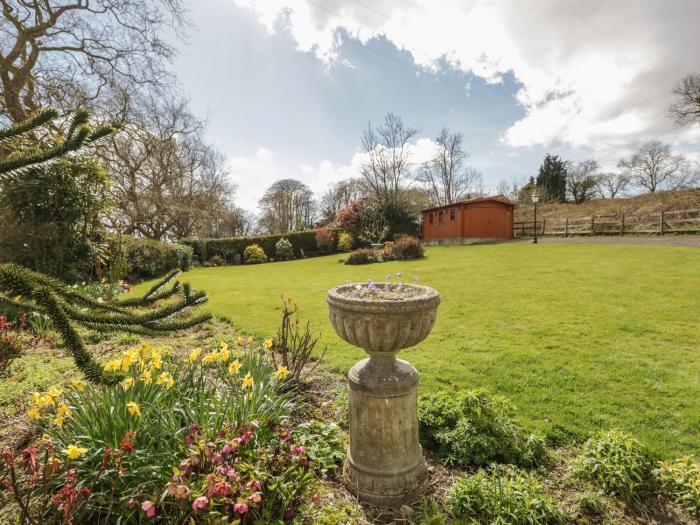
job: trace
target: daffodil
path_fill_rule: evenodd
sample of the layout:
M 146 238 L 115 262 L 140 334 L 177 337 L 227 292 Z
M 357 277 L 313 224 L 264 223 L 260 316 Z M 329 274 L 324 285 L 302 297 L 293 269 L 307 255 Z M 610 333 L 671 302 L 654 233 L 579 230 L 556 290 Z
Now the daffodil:
M 140 359 L 147 359 L 151 358 L 152 348 L 149 342 L 145 341 L 144 340 L 137 348 L 139 355 Z
M 61 395 L 61 390 L 56 387 L 57 386 L 53 386 L 45 393 L 49 396 L 55 399 Z
M 134 378 L 132 377 L 128 377 L 121 382 L 122 386 L 124 390 L 128 390 L 133 386 L 134 382 Z
M 228 368 L 228 372 L 233 375 L 234 375 L 238 374 L 239 370 L 240 370 L 242 365 L 238 359 L 232 361 L 229 366 Z
M 249 336 L 247 340 L 247 342 L 249 345 L 253 343 L 254 341 L 253 337 L 251 336 Z
M 19 295 L 15 296 L 13 300 L 16 302 L 17 302 L 21 301 L 22 297 L 22 295 Z
M 41 415 L 39 409 L 35 407 L 34 407 L 29 410 L 28 409 L 27 415 L 30 420 L 39 420 L 41 419 Z
M 149 370 L 145 370 L 140 376 L 140 378 L 144 383 L 149 384 L 151 383 L 152 379 L 152 373 L 150 369 Z
M 104 366 L 104 370 L 107 372 L 115 372 L 121 369 L 121 361 L 116 359 L 112 359 L 107 362 Z
M 69 415 L 71 410 L 69 406 L 63 403 L 62 404 L 58 406 L 56 410 L 56 414 L 61 417 L 65 417 Z
M 47 394 L 37 394 L 34 398 L 35 403 L 37 407 L 41 407 L 55 404 L 55 398 Z
M 154 350 L 151 357 L 151 367 L 156 370 L 159 370 L 162 366 L 162 357 L 163 359 L 162 353 L 159 352 Z
M 248 372 L 242 381 L 242 384 L 244 388 L 253 388 L 254 382 L 250 372 Z
M 274 374 L 279 379 L 283 381 L 289 375 L 289 371 L 287 367 L 285 366 L 280 365 L 277 370 Z
M 229 347 L 229 346 L 226 342 L 222 341 L 220 341 L 219 345 L 221 350 L 228 349 Z
M 174 384 L 174 380 L 171 375 L 167 372 L 162 372 L 158 377 L 156 381 L 157 385 L 164 385 L 167 389 L 171 388 Z
M 65 418 L 61 416 L 56 416 L 53 420 L 53 422 L 56 426 L 61 427 L 63 424 Z
M 74 444 L 70 444 L 67 448 L 62 451 L 69 459 L 74 460 L 79 458 L 83 453 L 87 452 L 87 448 L 82 447 L 78 447 L 78 446 Z
M 218 352 L 218 357 L 221 362 L 224 363 L 228 361 L 230 357 L 230 352 L 228 348 L 229 347 L 222 349 Z
M 77 379 L 75 379 L 71 381 L 71 386 L 76 390 L 81 392 L 84 391 L 85 387 L 85 383 L 81 380 Z
M 188 359 L 190 363 L 192 363 L 196 361 L 200 356 L 202 352 L 202 348 L 196 348 L 190 352 Z
M 265 349 L 271 349 L 273 345 L 273 340 L 271 339 L 267 339 L 264 341 L 264 345 Z
M 217 360 L 219 356 L 219 352 L 217 351 L 213 351 L 203 356 L 203 361 L 206 363 L 211 363 Z
M 129 402 L 128 404 L 127 402 L 127 409 L 130 415 L 139 416 L 141 414 L 139 405 L 137 403 L 133 402 Z
M 237 339 L 237 344 L 242 345 L 243 345 L 244 341 L 244 340 L 242 336 L 238 336 Z

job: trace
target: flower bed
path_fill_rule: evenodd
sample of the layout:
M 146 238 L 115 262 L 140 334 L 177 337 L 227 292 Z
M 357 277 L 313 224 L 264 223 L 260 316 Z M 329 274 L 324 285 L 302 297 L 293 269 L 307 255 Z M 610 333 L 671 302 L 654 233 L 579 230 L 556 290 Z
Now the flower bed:
M 284 367 L 275 368 L 265 349 L 248 339 L 239 338 L 237 345 L 221 342 L 217 349 L 193 349 L 185 360 L 170 355 L 168 349 L 142 344 L 105 363 L 107 369 L 125 373 L 124 381 L 113 387 L 96 387 L 77 380 L 65 388 L 55 387 L 35 395 L 28 416 L 43 434 L 41 442 L 19 453 L 4 452 L 0 477 L 19 506 L 19 515 L 28 522 L 101 520 L 129 522 L 160 517 L 170 522 L 240 520 L 240 524 L 291 519 L 305 499 L 308 486 L 313 481 L 305 446 L 295 442 L 288 418 L 293 405 L 291 395 L 279 390 L 288 374 Z

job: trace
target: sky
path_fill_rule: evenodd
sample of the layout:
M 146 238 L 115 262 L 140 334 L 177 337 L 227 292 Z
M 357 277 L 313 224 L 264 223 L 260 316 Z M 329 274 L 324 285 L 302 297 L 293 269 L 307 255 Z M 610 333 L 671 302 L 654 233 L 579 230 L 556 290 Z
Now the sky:
M 188 15 L 194 25 L 179 47 L 175 70 L 196 114 L 208 120 L 208 138 L 227 156 L 238 205 L 254 212 L 265 189 L 279 178 L 297 178 L 319 194 L 335 181 L 357 175 L 362 156 L 359 137 L 370 122 L 378 126 L 387 112 L 399 114 L 407 125 L 421 130 L 411 147 L 414 164 L 427 160 L 442 126 L 463 133 L 470 164 L 482 172 L 486 185 L 494 189 L 500 180 L 522 180 L 535 174 L 547 152 L 574 161 L 596 159 L 608 171 L 645 140 L 657 139 L 671 143 L 674 149 L 700 161 L 700 125 L 678 129 L 666 113 L 674 83 L 700 67 L 697 22 L 700 18 L 700 0 L 622 0 L 600 2 L 573 0 L 500 0 L 190 0 Z

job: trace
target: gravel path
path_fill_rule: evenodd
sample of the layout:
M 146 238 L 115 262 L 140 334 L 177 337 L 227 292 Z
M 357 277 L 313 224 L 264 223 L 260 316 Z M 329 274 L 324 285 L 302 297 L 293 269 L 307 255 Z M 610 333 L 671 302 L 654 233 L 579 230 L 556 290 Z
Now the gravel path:
M 693 247 L 700 248 L 700 236 L 668 236 L 664 237 L 644 236 L 600 236 L 588 237 L 583 236 L 579 237 L 543 237 L 538 238 L 538 242 L 545 244 L 565 243 L 570 244 L 636 244 L 655 245 L 676 246 Z M 519 242 L 532 242 L 532 239 L 523 239 Z

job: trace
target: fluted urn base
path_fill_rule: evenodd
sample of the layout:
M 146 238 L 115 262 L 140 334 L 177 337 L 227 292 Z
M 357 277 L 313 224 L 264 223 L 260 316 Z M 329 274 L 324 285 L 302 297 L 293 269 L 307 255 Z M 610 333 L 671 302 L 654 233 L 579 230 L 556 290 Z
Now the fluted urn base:
M 350 446 L 343 470 L 343 481 L 348 490 L 361 500 L 382 507 L 396 507 L 415 501 L 423 495 L 428 485 L 428 474 L 418 436 L 417 399 L 418 373 L 408 362 L 396 359 L 391 355 L 382 355 L 359 361 L 348 373 Z

